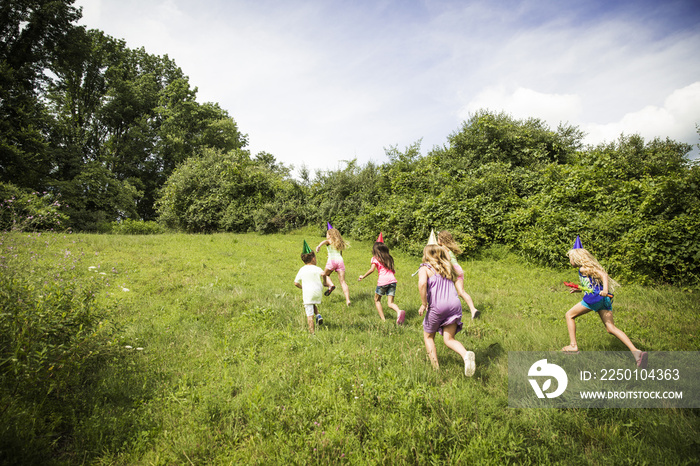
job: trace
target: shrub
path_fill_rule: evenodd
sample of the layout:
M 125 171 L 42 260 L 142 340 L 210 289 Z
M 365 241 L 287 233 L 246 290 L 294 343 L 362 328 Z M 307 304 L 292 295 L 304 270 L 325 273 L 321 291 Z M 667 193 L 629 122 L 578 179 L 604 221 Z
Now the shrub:
M 39 264 L 37 249 L 42 244 L 20 245 L 18 236 L 10 234 L 0 237 L 0 310 L 0 409 L 4 421 L 0 427 L 0 463 L 7 462 L 9 453 L 17 464 L 40 463 L 53 456 L 51 451 L 70 436 L 73 419 L 78 418 L 90 407 L 86 406 L 85 395 L 89 389 L 88 380 L 104 347 L 103 309 L 96 304 L 96 292 L 101 286 L 99 280 L 79 281 L 69 273 L 77 260 L 64 252 L 54 270 L 47 270 L 44 264 Z M 21 249 L 32 251 L 31 257 L 14 253 Z
M 162 190 L 157 209 L 162 222 L 170 228 L 190 232 L 214 232 L 219 231 L 242 232 L 254 230 L 263 231 L 275 231 L 288 227 L 293 228 L 298 221 L 298 215 L 274 215 L 275 211 L 293 211 L 286 203 L 288 193 L 292 193 L 292 198 L 296 198 L 294 182 L 288 179 L 286 173 L 267 158 L 252 160 L 246 151 L 236 150 L 226 153 L 214 150 L 206 150 L 201 157 L 191 157 L 170 176 Z M 294 207 L 299 203 L 288 204 Z
M 167 232 L 167 229 L 162 225 L 154 221 L 146 221 L 130 219 L 127 218 L 119 222 L 113 222 L 111 225 L 110 232 L 114 234 L 133 235 L 140 235 L 161 234 Z
M 11 184 L 5 183 L 0 183 L 0 230 L 7 231 L 32 231 L 61 230 L 65 227 L 68 217 L 60 211 L 61 205 L 57 196 L 47 192 L 27 192 Z

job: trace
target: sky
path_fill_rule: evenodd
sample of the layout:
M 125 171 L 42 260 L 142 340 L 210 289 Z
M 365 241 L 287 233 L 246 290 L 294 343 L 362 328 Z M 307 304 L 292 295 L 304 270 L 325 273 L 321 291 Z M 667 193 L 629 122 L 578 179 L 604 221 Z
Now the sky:
M 172 58 L 198 90 L 197 101 L 218 103 L 237 123 L 240 131 L 248 135 L 251 154 L 266 151 L 287 165 L 312 171 L 344 169 L 346 161 L 385 163 L 385 149 L 396 147 L 400 152 L 419 141 L 424 156 L 433 148 L 447 146 L 449 136 L 461 129 L 463 122 L 480 109 L 507 113 L 517 119 L 539 118 L 555 130 L 560 123 L 572 124 L 586 133 L 585 144 L 612 142 L 622 134 L 638 134 L 648 141 L 659 136 L 694 145 L 693 158 L 698 156 L 700 113 L 700 2 L 696 0 L 351 0 L 76 0 L 75 6 L 84 8 L 81 24 L 127 42 L 127 47 Z

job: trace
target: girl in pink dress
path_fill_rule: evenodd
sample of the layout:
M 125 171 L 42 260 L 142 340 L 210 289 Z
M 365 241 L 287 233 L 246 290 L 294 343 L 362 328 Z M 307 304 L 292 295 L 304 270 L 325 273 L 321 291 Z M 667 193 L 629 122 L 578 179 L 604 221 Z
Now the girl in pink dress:
M 462 315 L 461 301 L 454 283 L 458 277 L 445 248 L 435 244 L 429 244 L 424 248 L 423 261 L 419 269 L 419 280 L 418 285 L 422 304 L 418 312 L 421 316 L 426 313 L 423 323 L 424 333 L 424 341 L 429 358 L 434 368 L 439 369 L 434 337 L 437 332 L 441 334 L 447 347 L 458 353 L 464 360 L 466 376 L 472 376 L 475 371 L 475 354 L 471 351 L 466 350 L 462 343 L 455 339 L 455 335 L 461 330 L 463 325 L 461 321 Z
M 378 271 L 378 281 L 375 293 L 375 305 L 380 318 L 385 321 L 381 300 L 382 296 L 387 295 L 388 306 L 397 313 L 397 324 L 403 324 L 405 317 L 405 311 L 400 309 L 394 302 L 397 281 L 395 277 L 394 262 L 388 248 L 383 242 L 378 241 L 374 243 L 370 269 L 364 274 L 359 277 L 358 282 L 365 278 L 376 270 Z

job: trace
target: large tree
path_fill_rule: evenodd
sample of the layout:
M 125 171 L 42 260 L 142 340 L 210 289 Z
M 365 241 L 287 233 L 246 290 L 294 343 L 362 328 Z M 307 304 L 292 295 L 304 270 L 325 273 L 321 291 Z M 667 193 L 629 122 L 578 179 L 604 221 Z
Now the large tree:
M 42 189 L 53 166 L 47 155 L 48 118 L 43 103 L 43 95 L 51 63 L 55 62 L 66 50 L 67 36 L 74 27 L 73 23 L 81 17 L 81 12 L 73 6 L 74 0 L 7 0 L 0 3 L 0 181 L 11 182 L 23 188 Z
M 55 168 L 53 181 L 76 211 L 70 217 L 84 219 L 75 226 L 90 229 L 90 223 L 113 220 L 119 217 L 155 218 L 154 204 L 158 191 L 177 165 L 208 147 L 229 150 L 244 148 L 247 143 L 246 136 L 240 133 L 234 120 L 216 104 L 196 102 L 196 89 L 190 87 L 188 79 L 172 59 L 148 54 L 144 49 L 132 50 L 127 48 L 123 41 L 112 38 L 99 31 L 75 29 L 71 35 L 70 52 L 53 64 L 54 77 L 47 94 L 53 122 L 50 142 Z M 90 191 L 109 196 L 100 202 L 84 202 L 86 181 L 107 183 L 98 190 L 94 185 Z

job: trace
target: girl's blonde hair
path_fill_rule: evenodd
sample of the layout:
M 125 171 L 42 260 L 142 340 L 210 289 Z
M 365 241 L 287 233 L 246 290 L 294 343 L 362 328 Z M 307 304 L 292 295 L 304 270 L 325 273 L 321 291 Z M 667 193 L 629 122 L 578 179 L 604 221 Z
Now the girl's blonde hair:
M 328 238 L 330 245 L 338 251 L 342 251 L 350 246 L 342 237 L 339 231 L 334 228 L 332 228 L 327 231 Z
M 613 291 L 615 287 L 619 287 L 621 285 L 610 277 L 602 266 L 590 252 L 585 249 L 578 248 L 569 250 L 567 254 L 575 266 L 579 267 L 581 274 L 592 277 L 602 282 L 604 275 L 608 275 L 608 285 L 609 291 Z
M 458 277 L 456 272 L 451 262 L 446 249 L 439 245 L 431 244 L 425 246 L 423 253 L 423 262 L 428 264 L 440 275 L 454 282 Z
M 437 238 L 439 244 L 447 248 L 451 251 L 456 255 L 460 255 L 462 252 L 462 250 L 458 243 L 456 242 L 450 232 L 446 230 L 443 230 L 438 233 Z

